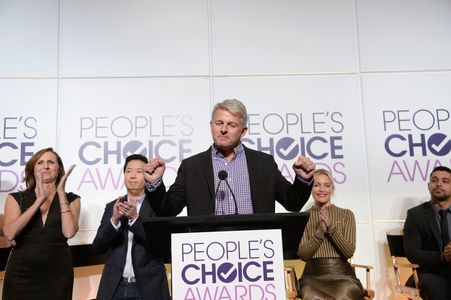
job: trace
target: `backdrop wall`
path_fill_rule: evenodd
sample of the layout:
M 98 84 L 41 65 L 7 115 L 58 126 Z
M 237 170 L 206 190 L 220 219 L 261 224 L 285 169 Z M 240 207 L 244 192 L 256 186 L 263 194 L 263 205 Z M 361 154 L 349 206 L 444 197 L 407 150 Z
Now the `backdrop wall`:
M 124 193 L 121 168 L 127 155 L 138 152 L 150 157 L 159 156 L 167 161 L 166 183 L 173 183 L 180 160 L 207 148 L 211 143 L 209 129 L 210 111 L 214 104 L 226 98 L 238 98 L 247 105 L 249 115 L 249 132 L 244 142 L 247 146 L 273 154 L 285 176 L 292 178 L 291 164 L 300 153 L 311 157 L 319 166 L 332 170 L 337 186 L 335 205 L 353 209 L 357 220 L 357 261 L 375 265 L 373 284 L 377 290 L 377 299 L 387 299 L 393 294 L 388 284 L 390 274 L 387 264 L 385 235 L 387 231 L 401 231 L 408 208 L 428 200 L 427 179 L 433 167 L 441 164 L 450 166 L 451 94 L 451 2 L 447 0 L 310 0 L 246 1 L 214 0 L 78 0 L 0 1 L 0 206 L 2 211 L 7 194 L 23 187 L 21 179 L 25 164 L 34 151 L 51 145 L 60 153 L 66 165 L 78 164 L 68 181 L 67 190 L 82 195 L 82 209 L 79 232 L 71 243 L 91 243 L 106 203 Z

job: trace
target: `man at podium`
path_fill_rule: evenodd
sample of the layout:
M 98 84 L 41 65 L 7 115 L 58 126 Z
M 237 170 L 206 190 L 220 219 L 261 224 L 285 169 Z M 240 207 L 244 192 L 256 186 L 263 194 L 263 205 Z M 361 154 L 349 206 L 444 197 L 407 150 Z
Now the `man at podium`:
M 275 201 L 279 202 L 287 211 L 299 211 L 307 201 L 311 194 L 312 175 L 316 165 L 308 158 L 301 155 L 294 163 L 293 168 L 296 175 L 292 184 L 281 174 L 273 157 L 268 154 L 250 149 L 241 143 L 241 139 L 247 132 L 247 111 L 243 103 L 235 99 L 228 99 L 215 105 L 212 112 L 210 127 L 213 140 L 213 145 L 207 150 L 182 161 L 174 184 L 166 191 L 162 178 L 165 171 L 165 162 L 158 158 L 151 159 L 145 167 L 146 194 L 153 208 L 159 216 L 177 216 L 186 205 L 188 216 L 199 215 L 220 215 L 266 213 L 275 213 Z

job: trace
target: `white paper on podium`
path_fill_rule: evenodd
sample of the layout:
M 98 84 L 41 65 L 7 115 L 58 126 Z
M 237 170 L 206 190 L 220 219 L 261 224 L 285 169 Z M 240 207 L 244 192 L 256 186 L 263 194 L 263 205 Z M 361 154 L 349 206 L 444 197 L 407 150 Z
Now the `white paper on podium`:
M 254 300 L 265 299 L 269 300 L 276 299 L 285 299 L 284 270 L 281 230 L 277 229 L 264 230 L 226 231 L 191 233 L 179 233 L 171 235 L 172 253 L 172 295 L 175 300 L 224 300 L 231 299 Z

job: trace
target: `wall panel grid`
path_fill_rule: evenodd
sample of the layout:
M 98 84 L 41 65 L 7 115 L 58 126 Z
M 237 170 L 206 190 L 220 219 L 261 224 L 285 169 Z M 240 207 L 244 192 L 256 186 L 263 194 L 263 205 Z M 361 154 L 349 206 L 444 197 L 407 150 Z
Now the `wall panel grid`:
M 25 164 L 35 150 L 52 145 L 61 155 L 66 165 L 77 164 L 66 188 L 82 196 L 80 231 L 70 243 L 90 243 L 98 226 L 105 204 L 125 192 L 121 168 L 125 156 L 136 152 L 164 158 L 169 166 L 164 178 L 167 184 L 172 183 L 181 160 L 208 147 L 211 143 L 209 129 L 210 111 L 215 103 L 227 98 L 238 98 L 246 104 L 249 114 L 248 133 L 243 141 L 247 146 L 273 154 L 285 177 L 293 179 L 291 165 L 298 155 L 309 155 L 320 167 L 333 171 L 337 188 L 334 204 L 353 210 L 357 223 L 356 261 L 375 265 L 373 280 L 377 299 L 394 299 L 395 295 L 389 281 L 385 234 L 389 231 L 401 232 L 407 209 L 430 199 L 426 184 L 433 166 L 450 164 L 451 34 L 451 2 L 444 0 L 395 1 L 343 0 L 226 1 L 222 0 L 142 0 L 124 1 L 114 0 L 76 1 L 70 0 L 14 1 L 0 0 L 0 181 L 0 208 L 4 205 L 7 194 L 25 186 L 21 180 Z

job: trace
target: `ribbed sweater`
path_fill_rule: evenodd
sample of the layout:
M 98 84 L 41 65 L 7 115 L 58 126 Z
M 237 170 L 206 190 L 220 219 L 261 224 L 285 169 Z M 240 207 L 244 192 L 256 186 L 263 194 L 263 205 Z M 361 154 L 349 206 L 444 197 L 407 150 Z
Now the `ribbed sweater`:
M 309 209 L 310 217 L 302 237 L 297 254 L 302 260 L 306 261 L 313 258 L 340 258 L 347 259 L 353 256 L 355 250 L 356 230 L 355 218 L 353 212 L 347 209 L 340 208 L 334 205 L 330 205 L 327 209 L 332 222 L 328 229 L 328 233 L 323 233 L 319 227 L 320 221 L 319 208 L 315 206 Z

